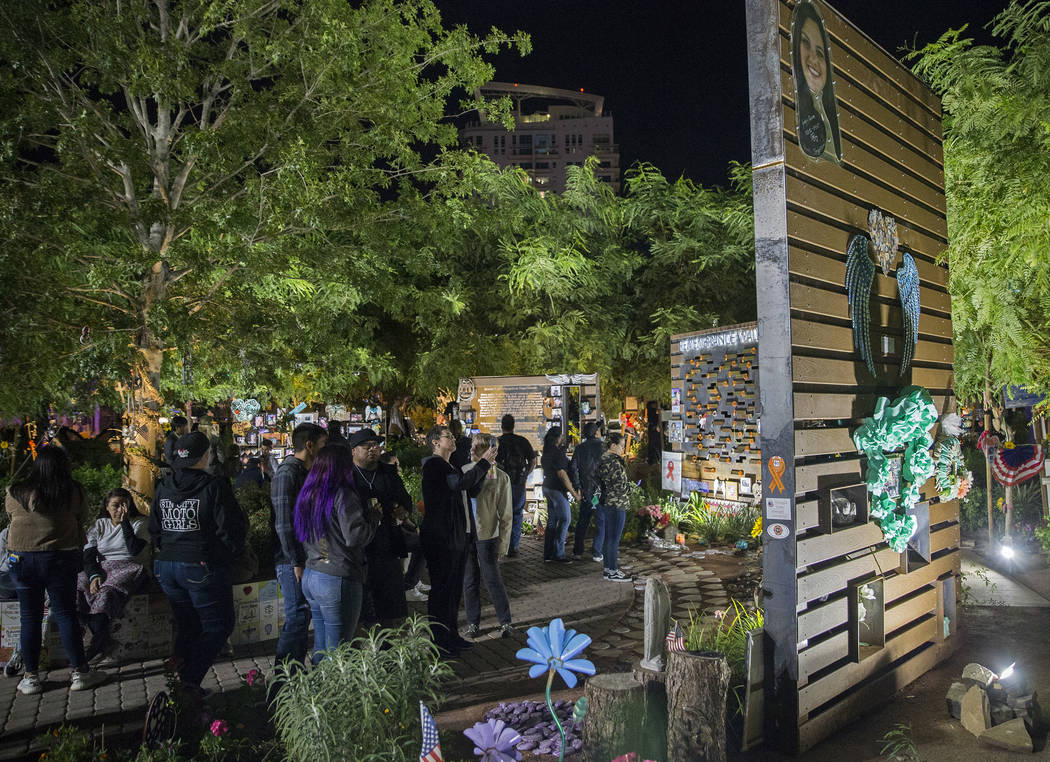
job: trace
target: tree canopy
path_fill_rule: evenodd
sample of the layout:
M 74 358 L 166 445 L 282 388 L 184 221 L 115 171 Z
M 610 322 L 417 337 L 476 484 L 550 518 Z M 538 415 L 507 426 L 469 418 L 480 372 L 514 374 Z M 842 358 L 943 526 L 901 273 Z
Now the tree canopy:
M 357 398 L 373 390 L 430 396 L 462 375 L 599 371 L 613 394 L 665 395 L 669 384 L 667 350 L 671 333 L 754 318 L 754 294 L 749 172 L 737 167 L 729 190 L 701 188 L 683 179 L 672 182 L 644 163 L 627 172 L 623 197 L 598 180 L 591 165 L 574 168 L 565 194 L 540 193 L 520 170 L 499 170 L 486 158 L 456 145 L 455 112 L 480 107 L 472 93 L 493 74 L 484 57 L 508 46 L 527 53 L 528 36 L 445 28 L 431 0 L 159 0 L 154 3 L 77 0 L 5 4 L 1 9 L 0 215 L 3 223 L 0 359 L 9 382 L 0 391 L 0 410 L 25 410 L 38 402 L 118 388 L 149 426 L 138 438 L 146 448 L 165 402 L 245 396 L 332 400 Z M 510 118 L 505 104 L 487 103 L 487 118 Z
M 943 97 L 945 171 L 950 245 L 948 249 L 955 341 L 956 392 L 965 400 L 979 399 L 987 383 L 996 390 L 1007 384 L 1022 384 L 1043 392 L 1050 391 L 1050 189 L 1046 179 L 1050 174 L 1050 88 L 1050 2 L 1013 2 L 994 20 L 992 31 L 1002 42 L 1001 46 L 977 45 L 963 36 L 965 29 L 951 31 L 916 53 L 915 70 Z

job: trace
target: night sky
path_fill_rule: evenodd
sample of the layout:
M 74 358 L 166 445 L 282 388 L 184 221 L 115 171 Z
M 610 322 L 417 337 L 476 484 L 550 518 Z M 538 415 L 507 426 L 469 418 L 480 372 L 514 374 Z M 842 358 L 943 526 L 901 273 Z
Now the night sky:
M 503 0 L 439 2 L 446 25 L 465 23 L 477 35 L 495 26 L 509 33 L 519 29 L 532 34 L 533 52 L 527 57 L 505 54 L 495 58 L 496 80 L 577 89 L 605 96 L 605 107 L 614 117 L 615 140 L 620 145 L 622 169 L 639 160 L 651 162 L 672 179 L 682 175 L 707 185 L 725 185 L 729 160 L 750 161 L 744 0 L 655 0 L 651 3 L 606 1 Z M 993 41 L 985 26 L 1008 2 L 1004 0 L 839 0 L 831 4 L 891 54 L 933 41 L 946 30 L 968 24 L 967 35 L 985 43 Z

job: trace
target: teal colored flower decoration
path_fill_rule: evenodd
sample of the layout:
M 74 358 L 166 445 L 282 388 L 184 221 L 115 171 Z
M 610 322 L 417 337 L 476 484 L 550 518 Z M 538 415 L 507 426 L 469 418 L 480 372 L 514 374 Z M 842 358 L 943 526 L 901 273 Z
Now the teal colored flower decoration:
M 569 688 L 575 687 L 577 683 L 576 672 L 588 675 L 595 675 L 595 667 L 590 660 L 576 658 L 591 642 L 591 638 L 572 629 L 566 630 L 563 621 L 556 617 L 546 628 L 530 627 L 527 633 L 527 642 L 529 647 L 520 649 L 516 654 L 516 658 L 533 663 L 529 673 L 532 678 L 538 677 L 548 672 L 557 672 Z
M 903 552 L 917 527 L 917 520 L 907 512 L 920 498 L 922 484 L 934 473 L 935 467 L 929 450 L 934 443 L 929 433 L 939 417 L 927 390 L 921 387 L 907 387 L 891 406 L 887 397 L 878 398 L 873 416 L 865 419 L 852 436 L 856 449 L 868 458 L 866 478 L 868 491 L 872 493 L 869 515 L 878 522 L 889 545 L 895 552 Z M 886 486 L 893 473 L 887 454 L 904 449 L 902 468 L 900 497 L 896 498 L 887 493 Z

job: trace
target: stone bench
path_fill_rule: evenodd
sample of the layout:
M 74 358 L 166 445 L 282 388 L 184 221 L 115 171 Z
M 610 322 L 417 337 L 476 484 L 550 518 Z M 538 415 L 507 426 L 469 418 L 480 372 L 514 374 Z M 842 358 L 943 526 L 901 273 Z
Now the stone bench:
M 167 657 L 172 653 L 173 631 L 171 612 L 167 597 L 157 589 L 131 597 L 126 605 L 124 617 L 113 622 L 111 632 L 118 645 L 113 657 L 119 662 L 125 662 Z M 234 646 L 276 640 L 284 620 L 283 600 L 275 579 L 267 579 L 233 585 L 235 625 L 230 641 Z M 19 605 L 17 601 L 0 602 L 0 663 L 6 663 L 18 642 L 20 631 Z M 68 664 L 56 627 L 51 627 L 45 618 L 41 668 L 57 667 Z

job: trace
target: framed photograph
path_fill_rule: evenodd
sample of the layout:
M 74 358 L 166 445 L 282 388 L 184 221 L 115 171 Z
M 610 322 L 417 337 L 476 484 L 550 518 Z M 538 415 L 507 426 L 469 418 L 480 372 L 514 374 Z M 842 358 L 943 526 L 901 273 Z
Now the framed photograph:
M 681 403 L 682 395 L 681 388 L 677 387 L 672 387 L 671 392 L 671 414 L 681 414 L 682 401 Z
M 355 423 L 360 423 L 364 420 L 362 412 L 351 412 L 349 416 L 350 422 Z
M 889 476 L 883 484 L 884 491 L 890 498 L 900 498 L 901 476 L 903 461 L 903 454 L 895 454 L 888 456 L 890 471 Z
M 806 156 L 816 161 L 825 161 L 842 165 L 842 147 L 832 66 L 832 44 L 819 10 L 811 0 L 800 0 L 793 11 L 790 38 L 792 73 L 795 88 L 796 124 L 800 148 Z
M 738 486 L 737 482 L 726 480 L 728 481 L 723 482 L 723 493 L 726 499 L 731 500 L 738 500 Z
M 684 441 L 684 430 L 683 421 L 679 420 L 672 420 L 668 422 L 668 438 L 671 443 L 680 443 Z
M 464 414 L 464 422 L 468 424 L 474 424 L 475 415 L 474 410 L 468 409 Z
M 242 435 L 237 435 L 239 436 L 236 436 L 235 440 L 237 444 L 242 446 L 246 444 L 246 437 Z
M 738 486 L 740 495 L 752 495 L 752 479 L 749 477 L 741 477 Z
M 275 426 L 277 423 L 277 418 L 276 414 L 267 414 L 265 417 L 265 422 L 266 426 L 271 427 Z

